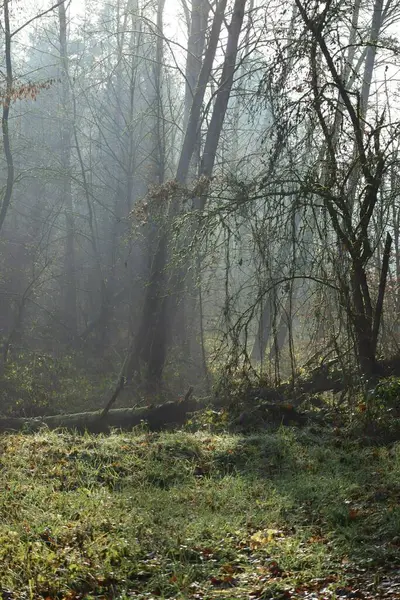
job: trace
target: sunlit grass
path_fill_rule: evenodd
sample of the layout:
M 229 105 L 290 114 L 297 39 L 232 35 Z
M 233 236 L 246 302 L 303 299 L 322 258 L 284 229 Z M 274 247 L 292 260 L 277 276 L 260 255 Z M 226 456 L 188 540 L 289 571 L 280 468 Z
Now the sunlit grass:
M 0 586 L 15 598 L 215 598 L 301 597 L 302 586 L 312 585 L 332 590 L 344 584 L 354 564 L 371 572 L 400 560 L 400 510 L 397 503 L 400 493 L 400 448 L 364 448 L 345 440 L 282 429 L 275 434 L 247 436 L 178 433 L 160 434 L 115 434 L 105 438 L 44 431 L 35 435 L 8 435 L 0 438 L 1 455 L 0 540 Z

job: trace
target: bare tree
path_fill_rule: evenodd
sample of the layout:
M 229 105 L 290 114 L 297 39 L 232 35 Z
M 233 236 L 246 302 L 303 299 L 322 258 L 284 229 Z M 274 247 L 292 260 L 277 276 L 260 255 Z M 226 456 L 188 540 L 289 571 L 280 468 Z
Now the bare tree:
M 332 225 L 344 252 L 348 256 L 351 267 L 349 282 L 344 277 L 340 281 L 341 294 L 352 325 L 357 353 L 361 369 L 366 376 L 374 376 L 379 372 L 376 356 L 377 345 L 392 239 L 388 231 L 382 261 L 378 296 L 374 305 L 368 280 L 368 264 L 373 254 L 370 226 L 371 220 L 379 202 L 379 195 L 388 160 L 382 136 L 384 113 L 379 116 L 368 137 L 365 135 L 364 116 L 359 104 L 355 104 L 338 71 L 324 35 L 331 3 L 327 3 L 322 13 L 317 16 L 310 14 L 300 0 L 295 1 L 310 38 L 310 60 L 315 112 L 328 149 L 328 173 L 324 179 L 323 185 L 314 175 L 310 191 L 320 197 L 323 201 Z M 355 140 L 355 160 L 343 177 L 339 172 L 337 151 L 333 143 L 332 133 L 324 111 L 324 99 L 317 61 L 317 52 L 320 52 L 332 81 L 341 97 L 348 122 Z M 348 204 L 345 195 L 346 183 L 355 166 L 358 171 L 358 164 L 360 175 L 356 184 L 359 190 L 358 201 L 358 216 L 354 222 L 352 206 Z M 364 79 L 365 96 L 362 102 L 365 104 L 374 53 L 367 53 L 369 58 Z M 377 19 L 375 8 L 373 20 L 373 25 Z M 378 31 L 374 31 L 371 35 L 376 36 Z

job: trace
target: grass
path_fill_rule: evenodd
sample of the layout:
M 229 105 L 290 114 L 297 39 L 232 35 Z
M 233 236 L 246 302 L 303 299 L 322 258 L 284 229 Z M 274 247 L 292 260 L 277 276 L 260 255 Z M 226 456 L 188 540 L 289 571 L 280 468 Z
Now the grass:
M 275 433 L 247 436 L 179 432 L 162 434 L 139 433 L 104 436 L 80 436 L 69 433 L 43 431 L 35 435 L 7 435 L 0 437 L 0 588 L 4 599 L 163 598 L 189 599 L 328 598 L 354 598 L 396 597 L 394 568 L 400 562 L 400 445 L 369 448 L 329 433 L 282 429 Z

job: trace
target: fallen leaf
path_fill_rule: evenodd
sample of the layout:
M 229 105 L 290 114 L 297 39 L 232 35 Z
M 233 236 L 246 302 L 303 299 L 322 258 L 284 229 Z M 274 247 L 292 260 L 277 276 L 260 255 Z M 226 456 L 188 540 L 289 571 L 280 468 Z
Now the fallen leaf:
M 226 575 L 222 577 L 211 577 L 210 580 L 211 584 L 216 587 L 233 587 L 237 585 L 238 583 L 237 579 L 236 579 L 231 575 Z
M 273 562 L 269 563 L 268 568 L 269 572 L 274 576 L 278 577 L 282 576 L 284 571 L 283 570 L 276 561 L 271 561 Z

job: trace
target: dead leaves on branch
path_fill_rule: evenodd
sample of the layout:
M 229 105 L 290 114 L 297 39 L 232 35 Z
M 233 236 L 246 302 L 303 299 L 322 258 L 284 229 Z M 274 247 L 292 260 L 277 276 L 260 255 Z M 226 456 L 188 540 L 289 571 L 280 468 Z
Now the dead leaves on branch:
M 203 195 L 208 189 L 211 179 L 205 176 L 201 176 L 193 182 L 191 186 L 185 186 L 180 184 L 177 180 L 173 179 L 167 181 L 161 185 L 154 185 L 150 186 L 146 195 L 141 199 L 137 201 L 129 216 L 136 224 L 143 226 L 147 224 L 149 220 L 155 217 L 163 217 L 174 216 L 180 213 L 185 205 L 194 199 Z
M 4 106 L 19 100 L 32 100 L 36 101 L 38 95 L 41 91 L 50 89 L 52 85 L 59 80 L 53 78 L 41 82 L 31 83 L 33 82 L 23 83 L 18 85 L 14 84 L 11 90 L 4 89 L 0 89 L 0 101 Z

